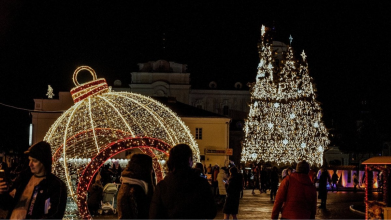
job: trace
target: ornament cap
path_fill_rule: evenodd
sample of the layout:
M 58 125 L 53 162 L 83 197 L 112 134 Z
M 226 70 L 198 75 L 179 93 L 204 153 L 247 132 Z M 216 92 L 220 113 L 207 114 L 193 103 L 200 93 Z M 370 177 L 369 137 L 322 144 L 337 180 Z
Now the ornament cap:
M 73 75 L 73 81 L 76 86 L 76 87 L 70 90 L 71 94 L 74 101 L 74 103 L 76 103 L 88 97 L 95 95 L 101 94 L 105 92 L 108 92 L 109 89 L 105 79 L 101 78 L 99 79 L 98 80 L 95 72 L 91 67 L 87 66 L 79 66 L 75 71 Z M 90 72 L 93 78 L 93 80 L 89 82 L 83 84 L 79 84 L 77 80 L 77 76 L 80 71 L 83 71 L 81 70 L 86 70 Z
M 77 76 L 80 71 L 87 70 L 92 76 L 94 81 L 95 80 L 97 79 L 97 76 L 95 72 L 91 67 L 87 66 L 81 66 L 77 68 L 74 72 L 73 77 L 73 81 L 75 85 L 76 86 L 80 86 L 79 82 L 77 80 Z

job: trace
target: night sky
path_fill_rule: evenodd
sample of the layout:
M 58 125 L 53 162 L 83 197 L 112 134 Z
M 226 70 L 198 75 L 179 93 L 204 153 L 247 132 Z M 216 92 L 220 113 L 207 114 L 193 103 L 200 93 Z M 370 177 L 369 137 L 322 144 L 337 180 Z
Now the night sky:
M 191 83 L 193 88 L 205 88 L 212 79 L 219 85 L 232 85 L 239 80 L 244 84 L 255 81 L 258 62 L 257 43 L 260 37 L 259 29 L 262 24 L 275 27 L 277 32 L 274 39 L 289 44 L 289 34 L 293 37 L 292 45 L 298 58 L 303 48 L 308 56 L 310 72 L 318 89 L 318 99 L 322 104 L 326 126 L 331 127 L 331 120 L 343 127 L 351 126 L 353 121 L 359 116 L 361 99 L 367 99 L 372 113 L 380 125 L 385 128 L 390 127 L 391 75 L 390 65 L 391 39 L 391 2 L 387 1 L 372 2 L 368 1 L 270 1 L 216 1 L 210 0 L 184 1 L 124 1 L 115 3 L 111 1 L 70 1 L 0 0 L 0 103 L 28 109 L 34 109 L 33 98 L 46 98 L 47 86 L 52 85 L 57 98 L 59 91 L 68 91 L 73 87 L 72 74 L 77 66 L 88 65 L 95 69 L 99 77 L 105 77 L 111 86 L 114 80 L 120 79 L 125 86 L 131 82 L 130 73 L 137 70 L 137 63 L 163 59 L 188 64 L 188 70 L 191 74 Z M 17 146 L 27 149 L 28 141 L 28 126 L 31 121 L 29 112 L 0 106 L 0 146 Z M 166 49 L 162 51 L 162 40 L 164 32 L 166 40 Z

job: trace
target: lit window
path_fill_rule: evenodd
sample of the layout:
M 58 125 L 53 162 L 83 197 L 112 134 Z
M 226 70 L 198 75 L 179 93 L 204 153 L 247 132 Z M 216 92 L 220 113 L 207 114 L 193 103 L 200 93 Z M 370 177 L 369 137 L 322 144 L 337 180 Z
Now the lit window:
M 198 140 L 202 140 L 202 128 L 196 128 L 196 135 L 195 136 L 197 137 L 194 137 Z

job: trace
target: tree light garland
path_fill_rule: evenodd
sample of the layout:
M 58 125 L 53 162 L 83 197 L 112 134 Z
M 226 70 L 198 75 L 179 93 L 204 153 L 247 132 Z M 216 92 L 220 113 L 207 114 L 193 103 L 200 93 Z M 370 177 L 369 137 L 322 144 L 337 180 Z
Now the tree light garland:
M 243 142 L 242 161 L 259 161 L 283 163 L 291 163 L 298 162 L 304 159 L 309 163 L 323 165 L 323 152 L 329 143 L 328 132 L 322 121 L 322 111 L 320 105 L 316 100 L 311 77 L 309 76 L 308 65 L 304 51 L 302 53 L 302 61 L 297 61 L 294 59 L 292 47 L 288 46 L 285 58 L 282 62 L 276 63 L 272 56 L 273 46 L 266 38 L 267 28 L 262 25 L 261 32 L 261 43 L 258 44 L 260 59 L 256 80 L 251 87 L 251 101 L 249 114 L 244 126 L 245 138 Z
M 153 158 L 153 166 L 158 181 L 163 178 L 163 156 L 167 155 L 172 146 L 182 143 L 186 143 L 193 149 L 194 161 L 199 161 L 199 148 L 189 129 L 177 115 L 164 105 L 153 99 L 139 94 L 124 92 L 113 92 L 109 90 L 105 79 L 98 79 L 93 69 L 86 66 L 81 66 L 74 71 L 73 79 L 76 86 L 70 91 L 75 104 L 58 118 L 50 128 L 44 139 L 51 144 L 53 155 L 53 173 L 66 182 L 69 191 L 69 195 L 77 204 L 81 218 L 90 218 L 85 205 L 86 191 L 94 175 L 105 162 L 111 157 L 126 149 L 137 148 L 142 152 L 149 155 Z M 80 85 L 76 79 L 78 73 L 83 70 L 88 70 L 92 75 L 94 80 Z M 79 159 L 86 159 L 85 163 L 72 163 Z

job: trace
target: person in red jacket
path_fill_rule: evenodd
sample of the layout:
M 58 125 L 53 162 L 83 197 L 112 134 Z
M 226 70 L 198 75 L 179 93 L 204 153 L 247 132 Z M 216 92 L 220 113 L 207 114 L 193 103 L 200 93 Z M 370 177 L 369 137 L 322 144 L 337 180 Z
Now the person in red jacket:
M 281 211 L 281 218 L 288 219 L 314 219 L 315 217 L 317 201 L 317 195 L 315 186 L 312 183 L 308 175 L 310 168 L 309 164 L 304 160 L 302 162 L 298 163 L 296 168 L 296 172 L 288 176 L 282 181 L 277 193 L 274 204 L 271 219 L 278 219 L 279 214 Z

